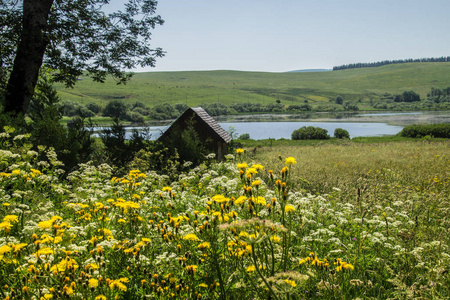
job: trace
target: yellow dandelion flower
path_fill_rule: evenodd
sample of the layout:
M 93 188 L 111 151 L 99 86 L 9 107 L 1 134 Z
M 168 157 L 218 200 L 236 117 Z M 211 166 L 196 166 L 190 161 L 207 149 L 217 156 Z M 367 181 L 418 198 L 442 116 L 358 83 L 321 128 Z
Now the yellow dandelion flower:
M 4 245 L 0 247 L 0 255 L 4 255 L 4 254 L 9 252 L 14 248 L 11 248 L 11 247 L 7 245 Z
M 245 150 L 241 148 L 237 148 L 239 149 L 236 149 L 236 153 L 239 154 L 243 153 Z
M 38 256 L 45 255 L 43 256 L 47 255 L 50 255 L 54 253 L 54 252 L 51 248 L 45 247 L 46 248 L 42 248 L 38 250 L 37 255 Z
M 295 158 L 293 157 L 287 157 L 285 163 L 286 165 L 290 165 L 295 164 L 297 163 Z
M 258 170 L 255 168 L 248 168 L 246 172 L 247 177 L 248 175 L 252 176 L 258 174 Z
M 16 244 L 12 245 L 12 247 L 14 251 L 14 252 L 18 252 L 22 250 L 23 248 L 27 246 L 27 244 L 25 243 L 18 243 L 20 244 Z
M 261 184 L 261 180 L 255 180 L 252 182 L 252 186 L 259 186 Z
M 285 282 L 292 287 L 296 287 L 297 285 L 295 282 L 295 281 L 287 279 L 285 279 L 284 282 Z
M 275 243 L 281 242 L 280 241 L 280 237 L 276 235 L 275 235 L 271 237 L 270 236 L 270 240 Z
M 166 186 L 162 188 L 162 191 L 165 192 L 166 191 L 171 192 L 172 190 L 172 188 L 168 186 Z
M 222 195 L 216 195 L 212 197 L 212 200 L 218 203 L 221 203 L 226 202 L 230 199 Z
M 90 278 L 88 282 L 88 284 L 90 288 L 94 288 L 98 287 L 99 283 L 99 281 L 98 280 L 94 278 Z
M 260 164 L 253 164 L 252 167 L 253 168 L 257 170 L 263 170 L 264 168 L 265 167 Z
M 296 210 L 293 205 L 288 204 L 288 205 L 285 206 L 285 212 L 288 213 L 296 211 Z
M 246 201 L 247 197 L 243 196 L 241 196 L 237 198 L 234 202 L 236 205 L 242 204 Z
M 198 248 L 202 250 L 205 249 L 209 249 L 210 247 L 210 243 L 208 242 L 202 242 L 202 243 L 198 245 Z
M 13 226 L 10 222 L 1 222 L 0 225 L 0 229 L 2 229 L 8 232 Z
M 248 267 L 247 266 L 246 272 L 251 273 L 251 272 L 255 272 L 256 271 L 256 267 L 253 265 Z
M 4 217 L 3 220 L 5 222 L 13 223 L 14 222 L 18 223 L 19 219 L 18 221 L 18 216 L 16 215 L 8 215 Z
M 267 204 L 265 199 L 262 197 L 260 196 L 256 197 L 258 198 L 252 197 L 252 201 L 257 204 L 264 205 L 266 205 Z
M 190 233 L 186 235 L 182 238 L 185 240 L 194 241 L 198 241 L 198 237 L 194 234 L 192 233 Z
M 190 266 L 186 266 L 185 269 L 187 272 L 193 274 L 197 272 L 198 266 L 196 265 L 188 265 Z
M 238 164 L 237 165 L 238 169 L 244 169 L 248 168 L 248 167 L 247 163 L 240 163 Z
M 103 295 L 100 295 L 94 298 L 96 299 L 93 300 L 107 300 L 107 297 Z

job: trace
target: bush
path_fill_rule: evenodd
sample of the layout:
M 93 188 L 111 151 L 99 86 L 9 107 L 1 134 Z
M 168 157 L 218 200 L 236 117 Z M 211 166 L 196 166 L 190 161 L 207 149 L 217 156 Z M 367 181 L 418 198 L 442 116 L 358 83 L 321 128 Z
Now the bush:
M 242 134 L 239 136 L 240 141 L 241 140 L 246 140 L 250 139 L 250 134 L 246 133 Z
M 106 105 L 104 110 L 103 112 L 104 116 L 108 116 L 109 117 L 122 119 L 126 118 L 126 114 L 128 110 L 128 108 L 126 104 L 122 101 L 118 100 L 112 100 Z
M 450 124 L 440 123 L 439 124 L 421 125 L 417 125 L 419 124 L 406 126 L 402 129 L 398 135 L 404 137 L 419 138 L 429 136 L 440 138 L 450 138 Z
M 127 112 L 126 116 L 126 120 L 130 121 L 134 123 L 144 123 L 144 116 L 138 112 L 134 111 L 130 111 L 132 112 Z
M 358 111 L 359 109 L 357 105 L 351 102 L 347 101 L 346 101 L 343 106 L 344 110 L 347 111 Z
M 347 130 L 340 128 L 336 128 L 334 132 L 334 136 L 335 138 L 344 139 L 344 138 L 349 139 L 350 137 L 349 132 Z
M 330 137 L 327 130 L 319 127 L 309 126 L 307 127 L 305 126 L 301 128 L 296 130 L 292 133 L 291 138 L 293 140 L 304 140 L 323 139 L 329 139 Z
M 93 102 L 89 103 L 85 105 L 87 109 L 91 111 L 95 114 L 97 114 L 101 112 L 101 107 L 96 103 Z

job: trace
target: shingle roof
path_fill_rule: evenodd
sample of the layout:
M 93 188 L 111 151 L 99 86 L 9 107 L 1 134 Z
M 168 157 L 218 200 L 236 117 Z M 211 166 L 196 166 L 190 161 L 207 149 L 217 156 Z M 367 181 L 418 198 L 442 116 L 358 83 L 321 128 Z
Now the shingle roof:
M 207 124 L 227 143 L 231 141 L 232 139 L 231 135 L 222 128 L 202 107 L 195 107 L 191 109 Z
M 159 138 L 160 139 L 164 138 L 170 130 L 170 128 L 186 115 L 190 115 L 192 111 L 213 131 L 218 138 L 222 139 L 225 143 L 229 143 L 232 139 L 231 135 L 224 130 L 202 107 L 195 107 L 193 108 L 189 108 L 179 117 L 174 121 L 172 123 Z

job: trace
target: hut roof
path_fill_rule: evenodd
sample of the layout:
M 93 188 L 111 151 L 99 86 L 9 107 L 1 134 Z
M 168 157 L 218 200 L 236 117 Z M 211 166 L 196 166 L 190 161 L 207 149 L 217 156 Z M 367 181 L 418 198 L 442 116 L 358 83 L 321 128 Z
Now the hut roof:
M 193 113 L 199 117 L 203 123 L 207 125 L 211 129 L 210 131 L 218 138 L 222 140 L 226 143 L 230 142 L 232 139 L 231 135 L 224 130 L 202 107 L 192 107 L 194 108 L 189 108 L 179 117 L 172 123 L 168 129 L 164 132 L 160 138 L 163 138 L 172 126 L 173 125 L 183 120 L 187 117 L 192 115 Z

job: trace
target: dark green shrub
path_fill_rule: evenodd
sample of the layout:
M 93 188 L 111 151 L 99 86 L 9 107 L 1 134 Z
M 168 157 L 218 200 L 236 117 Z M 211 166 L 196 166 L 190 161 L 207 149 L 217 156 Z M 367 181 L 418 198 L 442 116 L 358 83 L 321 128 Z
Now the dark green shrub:
M 343 106 L 344 110 L 347 111 L 358 111 L 359 109 L 357 105 L 349 101 L 346 101 Z
M 250 139 L 250 134 L 246 133 L 242 134 L 239 136 L 240 141 L 241 140 L 246 140 Z
M 95 114 L 97 114 L 101 112 L 101 107 L 96 103 L 92 102 L 87 104 L 86 103 L 86 108 L 93 112 Z
M 63 108 L 59 103 L 60 99 L 56 91 L 44 75 L 38 82 L 35 94 L 32 99 L 28 111 L 28 115 L 31 120 L 28 124 L 32 142 L 35 148 L 40 145 L 54 148 L 58 158 L 64 163 L 63 167 L 66 172 L 70 172 L 80 163 L 88 161 L 93 149 L 93 140 L 91 139 L 90 132 L 85 126 L 83 118 L 77 117 L 68 122 L 66 129 L 60 122 L 62 116 Z M 87 109 L 80 105 L 79 108 Z
M 350 136 L 348 131 L 344 129 L 340 128 L 336 128 L 334 132 L 334 137 L 337 138 L 342 139 L 347 138 L 345 139 L 350 139 Z
M 122 119 L 126 118 L 126 114 L 128 110 L 128 108 L 126 104 L 122 101 L 118 100 L 111 100 L 105 107 L 103 113 L 104 116 L 108 116 L 109 117 Z
M 126 115 L 126 120 L 130 121 L 134 123 L 144 123 L 144 116 L 138 112 L 134 111 L 128 111 Z
M 418 138 L 429 136 L 440 138 L 450 138 L 450 124 L 442 123 L 437 124 L 421 125 L 415 124 L 417 125 L 411 125 L 405 126 L 402 130 L 398 135 L 405 137 Z
M 329 139 L 330 137 L 327 130 L 319 127 L 309 126 L 305 126 L 296 130 L 292 133 L 291 138 L 293 140 L 304 140 L 323 139 Z

